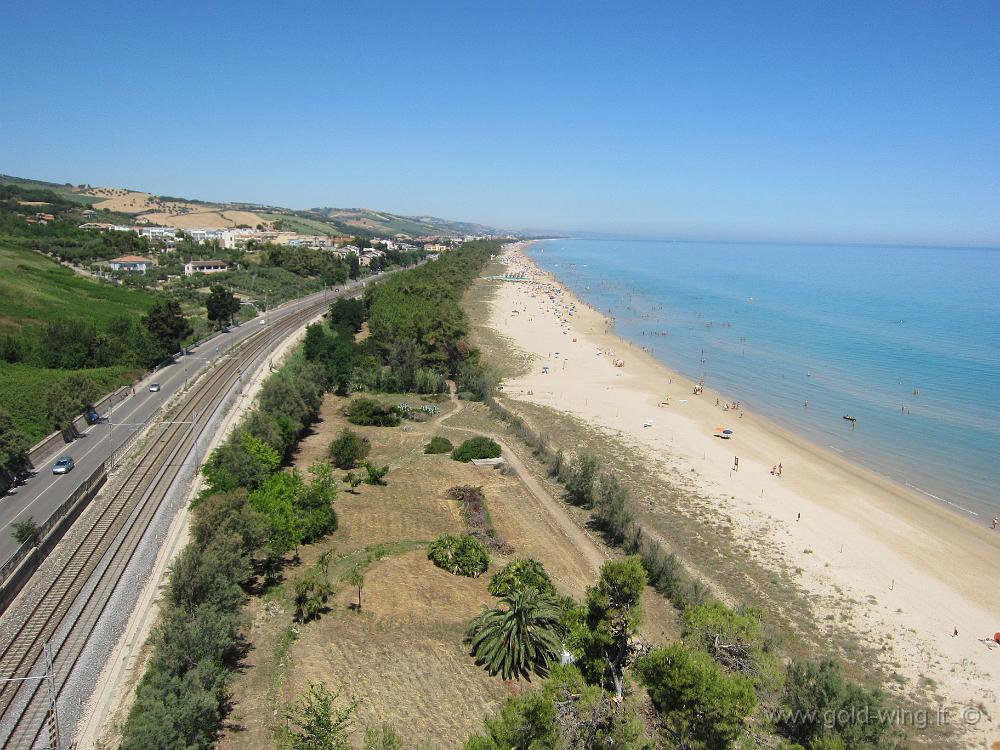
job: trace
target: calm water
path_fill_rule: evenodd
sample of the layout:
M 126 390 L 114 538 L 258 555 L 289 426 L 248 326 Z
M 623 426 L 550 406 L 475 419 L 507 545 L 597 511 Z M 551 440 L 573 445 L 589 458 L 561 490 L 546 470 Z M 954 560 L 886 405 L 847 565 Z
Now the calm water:
M 937 499 L 985 524 L 1000 510 L 1000 251 L 995 250 L 604 240 L 551 240 L 534 245 L 531 254 L 541 267 L 556 274 L 586 301 L 615 317 L 617 333 L 645 346 L 670 367 L 692 378 L 705 377 L 707 386 L 823 446 Z M 841 416 L 856 416 L 855 428 Z

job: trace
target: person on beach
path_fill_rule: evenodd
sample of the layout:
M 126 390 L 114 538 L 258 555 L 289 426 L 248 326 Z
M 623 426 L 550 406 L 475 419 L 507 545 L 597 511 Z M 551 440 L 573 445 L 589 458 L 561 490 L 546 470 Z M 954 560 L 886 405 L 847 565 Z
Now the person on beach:
M 783 464 L 779 463 L 777 468 L 777 472 L 778 476 L 781 476 L 782 474 L 782 465 Z
M 994 516 L 992 520 L 992 529 L 995 530 L 997 529 L 998 523 L 1000 523 L 1000 517 Z
M 737 471 L 739 470 L 739 460 L 738 456 L 734 456 L 734 470 Z
M 797 518 L 796 520 L 797 522 L 800 521 L 801 517 L 801 513 L 799 511 L 797 514 Z
M 772 476 L 777 474 L 777 466 L 775 465 L 776 466 L 772 466 L 772 468 L 770 472 Z

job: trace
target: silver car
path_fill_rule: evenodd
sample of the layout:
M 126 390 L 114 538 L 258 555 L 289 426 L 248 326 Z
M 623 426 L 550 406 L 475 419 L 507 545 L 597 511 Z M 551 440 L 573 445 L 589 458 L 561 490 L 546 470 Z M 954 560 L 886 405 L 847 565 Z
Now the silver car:
M 158 392 L 160 391 L 161 387 L 159 383 L 152 383 L 149 387 L 149 391 L 152 392 Z
M 69 456 L 61 456 L 53 465 L 52 470 L 53 474 L 65 474 L 72 470 L 75 466 L 74 459 Z

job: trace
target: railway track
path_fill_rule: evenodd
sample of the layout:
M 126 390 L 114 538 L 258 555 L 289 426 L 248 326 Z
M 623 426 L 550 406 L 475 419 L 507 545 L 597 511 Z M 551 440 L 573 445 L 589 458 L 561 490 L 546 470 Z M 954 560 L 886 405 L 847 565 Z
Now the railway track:
M 58 570 L 0 655 L 0 678 L 24 678 L 38 673 L 44 643 L 49 642 L 53 661 L 53 684 L 58 695 L 87 644 L 105 608 L 163 500 L 214 413 L 242 377 L 242 373 L 276 343 L 323 310 L 329 301 L 320 298 L 292 311 L 244 341 L 196 382 L 172 419 L 153 425 L 151 436 L 130 475 L 94 515 L 79 519 L 88 525 L 75 548 L 58 562 Z M 13 748 L 50 747 L 49 698 L 42 680 L 0 682 L 0 747 Z

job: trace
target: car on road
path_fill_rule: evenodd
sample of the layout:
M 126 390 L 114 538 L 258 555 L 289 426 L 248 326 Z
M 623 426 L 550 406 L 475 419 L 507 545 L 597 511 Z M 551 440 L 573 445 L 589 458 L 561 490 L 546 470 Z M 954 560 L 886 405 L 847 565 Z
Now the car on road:
M 266 319 L 262 319 L 259 321 L 259 325 L 261 326 L 265 326 L 266 324 Z
M 152 392 L 158 392 L 160 391 L 161 387 L 159 383 L 152 383 L 149 387 L 149 391 Z
M 75 465 L 74 460 L 71 456 L 61 456 L 53 465 L 52 470 L 53 474 L 65 474 L 73 469 Z

